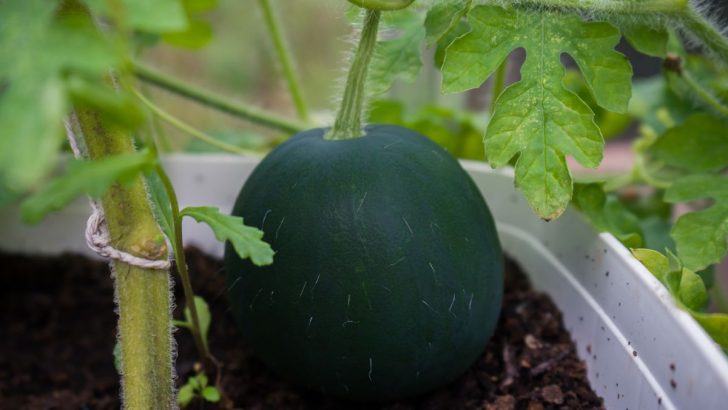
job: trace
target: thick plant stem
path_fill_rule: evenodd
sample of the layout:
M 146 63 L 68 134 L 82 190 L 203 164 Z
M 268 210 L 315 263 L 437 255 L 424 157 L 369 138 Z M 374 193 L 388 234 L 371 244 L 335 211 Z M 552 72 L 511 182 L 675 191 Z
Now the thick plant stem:
M 362 126 L 361 121 L 365 96 L 365 86 L 368 69 L 373 54 L 377 39 L 378 28 L 381 12 L 368 10 L 364 21 L 364 25 L 359 44 L 353 59 L 348 75 L 343 98 L 334 124 L 330 132 L 326 135 L 326 139 L 335 140 L 348 139 L 362 136 Z
M 174 253 L 176 264 L 181 280 L 185 297 L 185 303 L 190 312 L 192 323 L 191 332 L 198 352 L 203 360 L 210 356 L 209 350 L 202 337 L 199 318 L 194 298 L 194 294 L 186 262 L 186 257 L 184 253 L 184 249 L 182 231 L 182 219 L 179 208 L 179 203 L 174 188 L 168 175 L 161 165 L 155 166 L 155 171 L 159 177 L 164 187 L 170 203 L 174 225 Z
M 719 31 L 693 8 L 689 7 L 682 15 L 682 22 L 684 27 L 704 46 L 712 53 L 721 60 L 724 65 L 728 65 L 728 39 L 722 35 Z
M 306 125 L 251 107 L 230 100 L 210 92 L 190 85 L 184 82 L 161 73 L 136 61 L 133 68 L 134 74 L 141 80 L 157 86 L 212 108 L 216 109 L 234 116 L 271 129 L 291 133 L 296 133 L 308 129 Z
M 175 407 L 173 391 L 172 341 L 170 276 L 168 270 L 145 269 L 114 260 L 113 268 L 119 317 L 118 334 L 122 357 L 121 363 L 122 393 L 124 408 L 132 410 L 161 409 L 171 409 Z M 141 176 L 128 185 L 114 184 L 101 199 L 113 247 L 147 259 L 165 259 L 169 256 L 165 239 L 154 217 L 143 180 Z M 87 110 L 78 110 L 77 115 L 81 132 L 91 160 L 135 151 L 133 141 L 125 131 L 107 127 L 98 113 Z
M 302 121 L 309 122 L 309 117 L 308 110 L 292 61 L 292 56 L 280 28 L 280 24 L 278 19 L 269 0 L 259 0 L 270 36 L 275 48 L 284 75 L 299 117 Z

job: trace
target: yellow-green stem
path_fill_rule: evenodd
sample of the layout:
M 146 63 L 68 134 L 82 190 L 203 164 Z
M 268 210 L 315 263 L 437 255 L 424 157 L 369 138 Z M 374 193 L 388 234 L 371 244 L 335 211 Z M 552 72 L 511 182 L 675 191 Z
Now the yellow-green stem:
M 325 138 L 332 140 L 338 140 L 354 138 L 362 136 L 362 124 L 361 119 L 364 107 L 366 78 L 369 64 L 373 55 L 377 39 L 378 26 L 381 12 L 368 10 L 364 20 L 364 25 L 359 44 L 353 59 L 348 75 L 343 98 L 334 125 Z
M 124 408 L 131 410 L 161 409 L 174 409 L 173 380 L 172 341 L 170 277 L 168 271 L 136 267 L 120 261 L 112 261 L 119 317 L 118 334 L 122 358 L 121 362 L 122 396 Z M 114 184 L 101 199 L 113 248 L 147 259 L 162 260 L 169 257 L 165 239 L 154 217 L 142 177 L 138 176 L 131 184 Z M 78 109 L 77 114 L 80 129 L 91 160 L 135 151 L 132 139 L 125 131 L 108 126 L 97 112 Z
M 190 276 L 187 267 L 184 251 L 182 225 L 182 219 L 180 212 L 178 200 L 174 188 L 168 175 L 161 165 L 155 166 L 155 171 L 159 177 L 165 189 L 165 191 L 170 201 L 174 226 L 174 253 L 177 269 L 182 282 L 185 299 L 185 303 L 190 312 L 192 323 L 191 331 L 196 347 L 201 358 L 203 360 L 209 357 L 209 351 L 207 346 L 202 337 L 199 318 L 194 298 L 194 292 L 192 288 Z
M 500 65 L 497 70 L 493 78 L 492 91 L 490 105 L 489 109 L 491 116 L 494 112 L 497 99 L 502 92 L 505 87 L 506 75 L 508 63 L 507 57 Z

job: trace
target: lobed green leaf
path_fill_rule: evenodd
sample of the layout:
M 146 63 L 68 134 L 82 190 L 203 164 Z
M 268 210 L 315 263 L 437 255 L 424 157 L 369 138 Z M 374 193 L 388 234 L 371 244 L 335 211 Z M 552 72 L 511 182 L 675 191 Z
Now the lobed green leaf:
M 718 175 L 691 175 L 678 180 L 666 191 L 665 200 L 670 203 L 687 202 L 709 197 L 715 201 L 712 205 L 702 210 L 682 215 L 676 222 L 672 232 L 672 236 L 676 243 L 679 258 L 686 267 L 694 271 L 702 270 L 712 264 L 720 262 L 728 250 L 728 245 L 726 241 L 728 234 L 728 178 Z
M 120 4 L 124 7 L 123 12 L 126 19 L 126 23 L 132 28 L 143 31 L 153 33 L 162 33 L 180 31 L 185 30 L 188 25 L 187 17 L 181 0 L 157 0 L 153 1 L 141 0 L 122 0 L 115 2 L 104 0 L 82 0 L 90 9 L 95 14 L 103 16 L 114 16 L 118 14 L 114 8 Z
M 108 69 L 120 61 L 110 43 L 99 33 L 86 15 L 70 10 L 57 15 L 58 1 L 34 0 L 0 2 L 0 92 L 0 121 L 3 125 L 3 136 L 0 140 L 0 185 L 4 185 L 8 191 L 23 191 L 35 185 L 54 165 L 58 149 L 62 142 L 61 134 L 62 120 L 69 109 L 66 78 L 72 73 L 88 77 L 99 78 L 108 73 Z
M 514 49 L 523 47 L 528 55 L 521 69 L 521 80 L 507 88 L 497 100 L 494 114 L 485 136 L 486 158 L 495 168 L 505 165 L 517 154 L 516 183 L 524 192 L 532 208 L 544 219 L 557 218 L 565 209 L 572 195 L 572 179 L 564 157 L 569 154 L 584 166 L 595 167 L 602 160 L 603 138 L 593 119 L 594 114 L 587 104 L 563 86 L 564 68 L 561 62 L 561 53 L 567 53 L 575 60 L 597 104 L 611 111 L 625 112 L 630 96 L 631 67 L 625 57 L 613 50 L 620 38 L 618 30 L 605 22 L 585 22 L 576 16 L 545 11 L 534 13 L 491 6 L 478 6 L 469 11 L 468 20 L 472 28 L 471 32 L 455 40 L 448 48 L 443 67 L 443 91 L 456 92 L 478 87 L 487 79 Z
M 262 240 L 263 232 L 256 228 L 245 226 L 242 218 L 223 214 L 217 208 L 211 207 L 189 207 L 182 210 L 181 215 L 191 217 L 197 221 L 207 224 L 213 231 L 217 239 L 221 241 L 227 241 L 229 240 L 235 250 L 241 258 L 250 258 L 253 263 L 259 266 L 272 264 L 274 252 L 270 246 Z
M 665 27 L 656 27 L 646 24 L 621 24 L 620 28 L 627 41 L 638 51 L 644 54 L 655 57 L 664 58 L 667 52 L 668 32 Z
M 643 234 L 639 219 L 633 214 L 613 195 L 608 195 L 604 192 L 602 184 L 595 183 L 575 184 L 573 201 L 575 206 L 581 210 L 598 230 L 611 233 L 627 247 L 637 248 L 643 246 Z
M 426 32 L 426 44 L 430 46 L 438 42 L 455 28 L 468 11 L 472 3 L 472 0 L 447 0 L 436 3 L 427 13 L 426 18 L 424 23 Z
M 685 122 L 666 131 L 652 146 L 649 152 L 668 165 L 679 167 L 692 172 L 698 172 L 718 171 L 728 166 L 728 122 L 709 114 L 703 113 L 690 115 Z
M 392 85 L 395 79 L 401 79 L 410 82 L 415 80 L 422 66 L 420 47 L 425 34 L 421 15 L 413 12 L 404 11 L 396 13 L 385 20 L 393 26 L 391 38 L 379 40 L 376 46 L 374 54 L 368 70 L 367 81 L 367 90 L 369 95 L 376 95 L 387 91 Z

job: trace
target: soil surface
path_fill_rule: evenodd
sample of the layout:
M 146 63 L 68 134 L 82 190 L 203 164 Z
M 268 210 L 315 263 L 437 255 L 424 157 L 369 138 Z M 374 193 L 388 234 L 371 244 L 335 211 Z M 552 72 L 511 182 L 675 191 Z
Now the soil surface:
M 561 315 L 548 296 L 531 289 L 527 280 L 514 263 L 507 263 L 504 307 L 496 333 L 479 359 L 460 379 L 439 390 L 418 398 L 375 407 L 343 402 L 295 387 L 270 372 L 252 356 L 238 334 L 225 301 L 221 262 L 190 248 L 188 259 L 195 289 L 210 305 L 213 317 L 210 338 L 211 350 L 224 365 L 221 380 L 225 396 L 219 406 L 223 408 L 268 409 L 529 409 L 590 409 L 603 408 L 602 400 L 590 389 L 585 372 L 585 366 L 576 355 L 575 348 L 562 324 Z M 112 281 L 106 264 L 71 254 L 49 259 L 0 254 L 0 409 L 119 409 L 118 391 L 119 386 L 112 355 L 115 337 L 115 320 Z M 177 372 L 182 380 L 194 373 L 196 354 L 191 336 L 184 329 L 175 333 L 179 346 Z M 177 293 L 176 300 L 182 305 L 182 295 Z M 203 408 L 197 402 L 189 408 Z M 207 410 L 219 405 L 206 405 Z

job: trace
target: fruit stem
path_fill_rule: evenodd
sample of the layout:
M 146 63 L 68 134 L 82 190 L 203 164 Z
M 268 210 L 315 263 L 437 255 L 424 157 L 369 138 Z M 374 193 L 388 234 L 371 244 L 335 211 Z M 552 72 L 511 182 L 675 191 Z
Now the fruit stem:
M 359 137 L 363 134 L 361 121 L 365 97 L 365 86 L 369 64 L 372 58 L 377 39 L 378 28 L 381 12 L 374 10 L 368 10 L 364 19 L 364 24 L 360 40 L 348 74 L 343 98 L 334 125 L 324 138 L 331 140 L 341 140 Z

